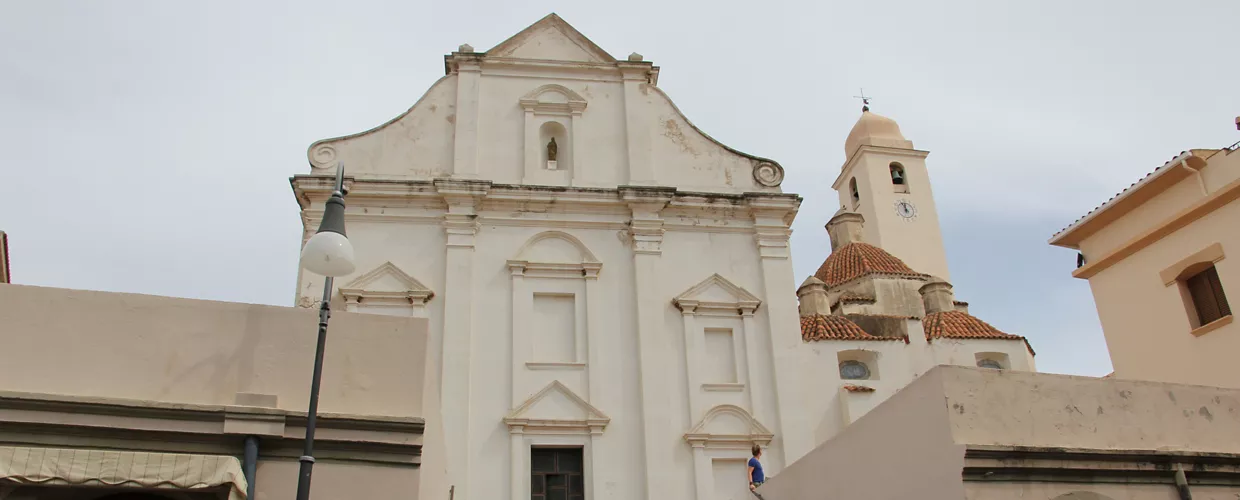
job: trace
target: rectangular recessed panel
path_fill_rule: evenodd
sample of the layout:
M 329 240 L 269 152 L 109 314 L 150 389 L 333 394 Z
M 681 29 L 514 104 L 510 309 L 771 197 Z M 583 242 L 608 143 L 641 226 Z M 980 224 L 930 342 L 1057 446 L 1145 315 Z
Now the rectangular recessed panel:
M 705 338 L 704 383 L 737 383 L 736 370 L 736 359 L 733 338 L 733 333 L 731 329 L 717 328 L 707 328 L 705 332 Z
M 575 327 L 576 323 L 575 312 L 575 297 L 570 294 L 535 294 L 533 302 L 532 323 L 529 327 L 533 343 L 532 362 L 575 362 Z
M 751 494 L 748 488 L 746 459 L 713 459 L 712 464 L 712 470 L 714 478 L 714 495 L 709 498 L 713 500 L 751 500 Z

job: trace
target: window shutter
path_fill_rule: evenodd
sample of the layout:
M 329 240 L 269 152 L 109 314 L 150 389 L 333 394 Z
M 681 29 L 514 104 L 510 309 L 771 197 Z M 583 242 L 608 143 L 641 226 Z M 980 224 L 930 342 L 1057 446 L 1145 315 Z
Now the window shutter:
M 1214 268 L 1212 267 L 1191 277 L 1185 281 L 1199 318 L 1199 326 L 1205 325 L 1218 319 L 1222 316 L 1218 303 L 1214 296 L 1214 289 L 1209 279 L 1209 274 Z
M 1220 313 L 1219 317 L 1231 315 L 1231 311 L 1222 287 L 1220 279 L 1218 274 L 1216 268 L 1212 266 L 1205 273 L 1210 285 L 1212 292 Z

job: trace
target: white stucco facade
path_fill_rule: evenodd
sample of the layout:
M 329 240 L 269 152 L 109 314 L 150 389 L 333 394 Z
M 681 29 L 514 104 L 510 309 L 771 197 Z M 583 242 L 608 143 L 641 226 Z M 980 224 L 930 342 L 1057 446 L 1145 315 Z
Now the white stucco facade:
M 431 327 L 428 407 L 443 418 L 428 418 L 422 498 L 443 498 L 452 487 L 456 499 L 529 497 L 530 448 L 564 446 L 583 449 L 586 498 L 714 498 L 715 475 L 746 459 L 754 441 L 769 446 L 766 463 L 772 472 L 811 448 L 809 419 L 799 413 L 798 372 L 786 360 L 800 344 L 788 238 L 800 197 L 781 193 L 782 169 L 776 162 L 730 150 L 694 128 L 657 86 L 658 68 L 636 56 L 618 62 L 557 17 L 550 16 L 484 54 L 466 46 L 445 58 L 446 74 L 408 112 L 371 131 L 310 146 L 311 175 L 293 178 L 308 235 L 316 228 L 336 164 L 346 165 L 348 234 L 357 252 L 357 275 L 338 279 L 337 303 L 353 311 L 428 317 Z M 316 301 L 322 278 L 303 272 L 298 287 L 299 304 Z M 555 137 L 558 151 L 552 163 L 545 144 Z
M 553 14 L 484 53 L 465 45 L 445 58 L 445 75 L 407 112 L 368 132 L 316 142 L 309 149 L 311 172 L 291 179 L 308 239 L 318 225 L 338 163 L 346 167 L 347 232 L 356 252 L 357 272 L 337 280 L 332 303 L 351 311 L 426 317 L 430 326 L 421 498 L 490 499 L 531 497 L 531 450 L 546 448 L 581 449 L 585 499 L 716 499 L 747 495 L 743 466 L 753 444 L 763 444 L 765 471 L 773 475 L 939 361 L 965 359 L 972 365 L 978 346 L 936 341 L 842 343 L 804 340 L 788 240 L 801 198 L 780 191 L 784 171 L 778 162 L 732 150 L 696 129 L 657 86 L 658 68 L 636 54 L 618 61 Z M 841 394 L 838 350 L 874 349 L 883 371 L 883 389 L 853 403 Z M 318 300 L 323 278 L 302 272 L 295 300 L 308 308 Z M 924 316 L 916 285 L 904 302 Z M 933 215 L 927 178 L 917 192 Z M 921 330 L 918 314 L 909 313 L 908 330 Z M 1014 353 L 1016 342 L 997 340 Z

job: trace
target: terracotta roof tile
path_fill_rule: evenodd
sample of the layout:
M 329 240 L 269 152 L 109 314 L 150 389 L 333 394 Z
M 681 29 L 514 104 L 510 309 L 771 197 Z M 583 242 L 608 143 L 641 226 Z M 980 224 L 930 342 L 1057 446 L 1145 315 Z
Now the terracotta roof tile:
M 882 249 L 866 243 L 855 242 L 843 246 L 832 252 L 816 272 L 814 276 L 825 283 L 830 288 L 869 274 L 882 274 L 922 278 L 926 276 L 913 270 L 899 259 Z
M 807 342 L 823 340 L 903 340 L 899 338 L 874 336 L 863 331 L 859 326 L 843 316 L 814 314 L 814 315 L 801 317 L 801 330 L 803 341 Z
M 927 314 L 922 320 L 924 332 L 928 341 L 938 338 L 967 339 L 1002 339 L 1021 340 L 1025 342 L 1031 353 L 1033 353 L 1032 348 L 1024 337 L 1005 333 L 977 318 L 961 311 L 955 310 L 951 311 L 944 311 Z
M 843 388 L 847 391 L 857 393 L 869 393 L 876 392 L 874 388 L 866 386 L 852 385 L 844 385 Z

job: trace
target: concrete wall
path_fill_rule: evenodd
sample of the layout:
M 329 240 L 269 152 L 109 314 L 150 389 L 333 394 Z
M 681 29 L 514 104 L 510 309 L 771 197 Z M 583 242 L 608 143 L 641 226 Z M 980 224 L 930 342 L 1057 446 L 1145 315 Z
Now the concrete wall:
M 1169 286 L 1159 274 L 1214 244 L 1221 245 L 1223 257 L 1214 264 L 1233 312 L 1240 307 L 1240 264 L 1233 255 L 1240 251 L 1240 233 L 1232 229 L 1240 225 L 1240 203 L 1233 200 L 1181 228 L 1160 236 L 1133 253 L 1089 278 L 1117 377 L 1231 387 L 1240 387 L 1240 366 L 1233 362 L 1231 354 L 1240 350 L 1240 323 L 1225 324 L 1208 332 L 1196 329 L 1195 314 L 1183 297 L 1182 287 L 1173 281 Z M 1213 155 L 1198 180 L 1197 174 L 1189 175 L 1172 187 L 1083 241 L 1080 245 L 1098 257 L 1113 251 L 1139 232 L 1151 230 L 1161 225 L 1180 210 L 1203 199 L 1202 180 L 1211 195 L 1231 189 L 1240 177 L 1240 153 L 1223 151 Z
M 964 446 L 952 442 L 948 412 L 943 402 L 941 388 L 943 383 L 941 371 L 937 370 L 921 377 L 842 432 L 771 478 L 758 491 L 763 497 L 771 500 L 820 498 L 877 499 L 917 498 L 931 500 L 965 498 L 965 489 L 959 478 L 964 464 Z
M 1188 385 L 940 366 L 929 371 L 842 432 L 781 472 L 758 490 L 768 499 L 815 498 L 893 499 L 900 498 L 1049 498 L 1079 490 L 1121 498 L 1176 498 L 1172 486 L 1165 484 L 1129 485 L 1104 484 L 1100 478 L 1081 483 L 1046 481 L 1013 481 L 963 482 L 961 478 L 966 462 L 966 450 L 1022 449 L 1058 455 L 1047 458 L 1057 468 L 1085 470 L 1076 476 L 1086 478 L 1090 467 L 1141 473 L 1147 464 L 1114 459 L 1106 464 L 1064 458 L 1065 453 L 1161 453 L 1166 461 L 1183 460 L 1189 470 L 1199 454 L 1215 454 L 1240 465 L 1236 444 L 1240 439 L 1240 391 Z M 1203 495 L 1240 493 L 1238 488 L 1200 487 Z M 1021 466 L 1014 456 L 999 465 L 1015 471 Z
M 1212 453 L 1237 453 L 1240 440 L 1240 391 L 1220 388 L 1139 381 L 949 367 L 938 367 L 945 375 L 942 391 L 951 415 L 951 432 L 956 443 L 975 445 L 1009 445 L 1110 450 L 1176 450 Z
M 243 435 L 261 435 L 255 499 L 272 500 L 293 497 L 304 425 L 298 416 L 306 412 L 317 336 L 318 310 L 0 284 L 0 387 L 5 397 L 0 413 L 0 442 L 9 445 L 230 455 L 241 457 Z M 416 498 L 419 486 L 417 449 L 422 433 L 409 417 L 422 417 L 427 320 L 337 312 L 332 315 L 324 359 L 314 491 L 316 496 L 359 499 Z M 275 396 L 276 410 L 250 406 L 268 406 L 272 398 L 237 400 L 238 392 Z
M 306 411 L 318 323 L 316 310 L 14 285 L 0 287 L 0 335 L 5 349 L 0 349 L 0 377 L 4 390 L 13 391 L 213 405 L 232 405 L 238 392 L 277 395 L 280 409 Z M 333 312 L 325 357 L 320 412 L 379 416 L 422 416 L 421 399 L 425 352 L 425 320 Z

